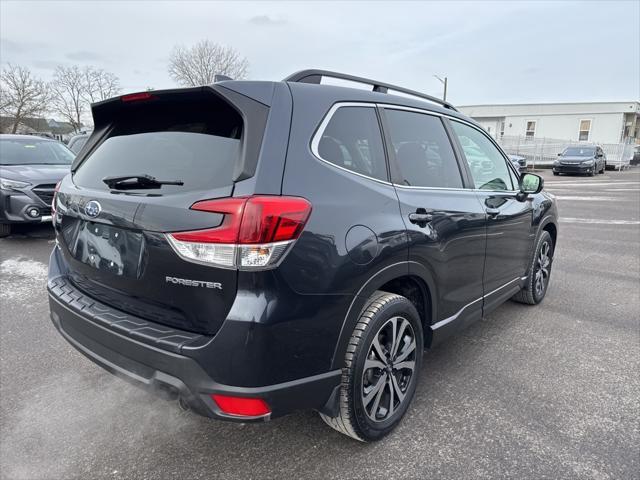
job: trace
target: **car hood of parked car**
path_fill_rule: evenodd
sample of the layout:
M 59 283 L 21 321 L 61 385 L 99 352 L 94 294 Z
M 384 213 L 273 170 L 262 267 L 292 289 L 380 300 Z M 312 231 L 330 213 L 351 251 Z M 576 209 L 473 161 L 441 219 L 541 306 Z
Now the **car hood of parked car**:
M 63 178 L 66 174 L 70 172 L 70 165 L 58 164 L 27 164 L 25 165 L 0 165 L 0 175 L 11 180 L 24 181 L 32 184 L 41 183 L 56 183 Z

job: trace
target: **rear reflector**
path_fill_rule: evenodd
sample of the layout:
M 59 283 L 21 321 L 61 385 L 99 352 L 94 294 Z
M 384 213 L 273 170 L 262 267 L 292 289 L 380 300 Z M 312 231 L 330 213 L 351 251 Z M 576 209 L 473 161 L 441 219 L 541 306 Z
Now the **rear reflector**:
M 137 93 L 129 94 L 119 97 L 122 102 L 131 102 L 151 100 L 157 98 L 156 96 L 148 92 L 141 92 Z
M 271 413 L 271 411 L 268 405 L 263 399 L 257 398 L 235 397 L 223 395 L 213 394 L 211 396 L 222 412 L 230 415 L 245 416 L 249 417 L 262 416 Z
M 177 253 L 186 260 L 228 268 L 251 269 L 261 269 L 275 267 L 284 256 L 288 248 L 301 234 L 311 212 L 311 205 L 306 199 L 299 197 L 260 196 L 200 201 L 194 204 L 190 209 L 215 213 L 224 214 L 222 224 L 216 228 L 194 231 L 167 234 L 167 239 Z

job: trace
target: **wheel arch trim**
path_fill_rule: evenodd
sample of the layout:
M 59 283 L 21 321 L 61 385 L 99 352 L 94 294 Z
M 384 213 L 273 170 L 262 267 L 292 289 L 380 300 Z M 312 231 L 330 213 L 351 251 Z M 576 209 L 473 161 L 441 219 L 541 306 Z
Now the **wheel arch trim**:
M 427 267 L 417 262 L 411 261 L 402 261 L 385 266 L 372 275 L 367 281 L 363 283 L 353 298 L 344 317 L 331 362 L 331 368 L 341 368 L 343 357 L 353 328 L 357 322 L 361 311 L 364 307 L 368 298 L 383 285 L 395 279 L 410 276 L 417 277 L 425 283 L 430 297 L 431 321 L 436 320 L 437 304 L 437 292 L 436 283 Z M 426 329 L 430 325 L 425 325 Z

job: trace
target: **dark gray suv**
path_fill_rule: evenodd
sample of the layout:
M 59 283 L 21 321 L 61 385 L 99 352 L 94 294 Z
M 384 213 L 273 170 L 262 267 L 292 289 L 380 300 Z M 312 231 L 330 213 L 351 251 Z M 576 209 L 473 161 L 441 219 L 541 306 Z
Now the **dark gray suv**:
M 12 225 L 20 223 L 37 223 L 51 220 L 51 205 L 56 184 L 68 173 L 75 156 L 66 146 L 55 140 L 32 136 L 2 134 L 0 138 L 0 238 L 10 234 Z
M 363 441 L 380 439 L 395 427 L 408 409 L 422 371 L 422 349 L 432 347 L 512 298 L 531 305 L 541 302 L 547 292 L 558 231 L 556 206 L 536 174 L 518 174 L 505 154 L 480 126 L 447 103 L 424 94 L 377 81 L 313 69 L 297 73 L 280 82 L 222 81 L 206 87 L 135 93 L 93 105 L 94 131 L 56 193 L 54 219 L 57 243 L 50 260 L 48 284 L 52 322 L 67 341 L 96 363 L 138 384 L 167 392 L 184 406 L 206 416 L 240 422 L 269 420 L 299 409 L 316 409 L 334 429 Z M 329 76 L 370 85 L 370 91 L 321 84 L 321 78 Z

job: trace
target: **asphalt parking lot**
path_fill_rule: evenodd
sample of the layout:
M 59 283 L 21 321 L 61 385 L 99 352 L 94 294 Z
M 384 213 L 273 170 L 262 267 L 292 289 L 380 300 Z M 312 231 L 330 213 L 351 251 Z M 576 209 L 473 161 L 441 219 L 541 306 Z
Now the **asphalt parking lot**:
M 530 307 L 510 302 L 448 342 L 425 354 L 425 361 L 414 403 L 401 425 L 392 435 L 377 444 L 361 444 L 330 430 L 314 412 L 303 412 L 265 424 L 230 424 L 201 418 L 112 377 L 79 354 L 58 335 L 47 316 L 46 267 L 53 240 L 50 227 L 20 228 L 15 235 L 0 242 L 0 476 L 8 479 L 115 478 L 456 478 L 564 478 L 629 479 L 640 477 L 640 168 L 592 177 L 554 177 L 545 172 L 548 190 L 557 196 L 561 217 L 560 232 L 549 293 L 541 307 Z

